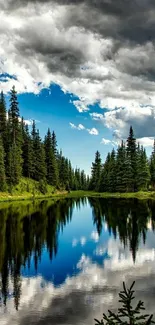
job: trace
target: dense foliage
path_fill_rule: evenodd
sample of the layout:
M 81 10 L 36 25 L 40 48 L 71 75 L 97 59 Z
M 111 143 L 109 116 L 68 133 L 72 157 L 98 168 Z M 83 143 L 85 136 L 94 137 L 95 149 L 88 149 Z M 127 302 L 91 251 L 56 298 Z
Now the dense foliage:
M 83 170 L 77 169 L 79 168 L 74 169 L 71 164 L 70 160 L 63 156 L 62 151 L 59 152 L 57 148 L 57 141 L 55 131 L 51 132 L 49 128 L 43 142 L 38 131 L 34 120 L 32 124 L 32 131 L 26 124 L 23 118 L 20 117 L 19 106 L 15 87 L 13 87 L 10 92 L 10 106 L 8 111 L 7 111 L 3 92 L 1 92 L 0 99 L 0 191 L 4 191 L 8 189 L 11 193 L 13 186 L 17 185 L 22 176 L 33 179 L 39 182 L 41 192 L 45 194 L 46 192 L 46 185 L 49 184 L 60 190 L 66 189 L 68 190 L 72 189 L 73 190 L 87 189 L 89 180 L 86 176 Z
M 95 157 L 95 162 L 93 162 L 92 167 L 89 189 L 102 192 L 135 192 L 141 190 L 145 191 L 149 189 L 149 187 L 153 189 L 155 188 L 155 144 L 149 161 L 146 154 L 145 148 L 137 143 L 134 135 L 132 127 L 130 127 L 129 135 L 126 142 L 122 141 L 121 145 L 119 145 L 116 152 L 114 148 L 110 154 L 109 152 L 103 165 L 102 163 L 100 154 L 97 150 Z
M 135 308 L 132 305 L 133 299 L 135 298 L 134 296 L 134 292 L 133 287 L 135 282 L 132 283 L 131 288 L 127 289 L 124 282 L 123 283 L 123 291 L 120 292 L 119 295 L 120 300 L 118 301 L 123 305 L 118 310 L 117 314 L 109 310 L 108 313 L 109 313 L 108 317 L 104 312 L 102 321 L 101 322 L 96 319 L 95 318 L 96 324 L 96 325 L 100 324 L 111 325 L 119 324 L 120 325 L 149 325 L 153 323 L 155 323 L 153 320 L 153 315 L 144 314 L 145 306 L 144 308 L 144 303 L 141 301 L 138 302 Z

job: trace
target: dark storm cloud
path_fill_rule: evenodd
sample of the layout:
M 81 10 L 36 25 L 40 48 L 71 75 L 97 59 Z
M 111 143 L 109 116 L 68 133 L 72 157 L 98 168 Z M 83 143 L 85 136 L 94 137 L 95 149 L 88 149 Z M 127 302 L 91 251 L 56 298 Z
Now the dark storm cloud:
M 11 11 L 19 7 L 23 7 L 29 4 L 49 4 L 68 5 L 68 9 L 66 13 L 66 17 L 63 23 L 66 30 L 73 26 L 84 28 L 85 30 L 93 32 L 101 36 L 105 39 L 112 39 L 113 42 L 111 46 L 104 50 L 101 54 L 104 60 L 117 60 L 117 57 L 119 49 L 126 48 L 132 49 L 139 45 L 144 45 L 149 42 L 154 45 L 155 37 L 155 1 L 149 0 L 88 0 L 84 1 L 80 0 L 62 0 L 52 1 L 48 0 L 42 1 L 25 0 L 21 1 L 16 1 L 12 0 L 2 5 Z M 29 47 L 33 53 L 38 53 L 45 56 L 47 61 L 47 65 L 50 71 L 56 71 L 60 66 L 60 71 L 69 75 L 72 76 L 75 70 L 79 77 L 78 68 L 85 60 L 85 56 L 81 48 L 76 49 L 71 46 L 71 43 L 66 45 L 65 42 L 60 46 L 50 43 L 50 35 L 48 35 L 49 39 L 48 44 L 43 39 L 41 40 L 37 34 L 36 38 L 32 28 L 30 29 L 26 28 L 22 36 L 25 41 L 19 42 L 18 47 L 19 51 L 27 51 Z M 155 65 L 151 63 L 152 57 L 148 57 L 150 63 L 146 62 L 146 58 L 142 58 L 142 53 L 139 53 L 141 57 L 131 57 L 130 53 L 126 53 L 116 65 L 119 70 L 132 76 L 140 76 L 149 80 L 154 80 L 155 69 L 153 68 Z
M 148 41 L 153 41 L 155 38 L 155 1 L 151 0 L 88 0 L 84 1 L 80 0 L 64 0 L 52 1 L 48 0 L 42 1 L 36 1 L 30 0 L 16 1 L 12 0 L 11 2 L 8 2 L 8 7 L 5 3 L 4 6 L 9 10 L 13 10 L 31 3 L 34 4 L 40 3 L 41 4 L 51 3 L 61 5 L 75 6 L 68 11 L 68 25 L 73 25 L 82 26 L 87 29 L 101 34 L 105 37 L 110 37 L 114 38 L 118 40 L 127 41 L 134 43 L 142 44 Z M 106 17 L 107 21 L 103 18 Z

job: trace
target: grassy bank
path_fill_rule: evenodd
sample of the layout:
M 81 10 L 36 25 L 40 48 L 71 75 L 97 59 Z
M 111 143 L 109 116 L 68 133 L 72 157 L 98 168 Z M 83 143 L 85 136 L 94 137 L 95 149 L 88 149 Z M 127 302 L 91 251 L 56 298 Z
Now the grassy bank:
M 32 200 L 44 198 L 48 198 L 52 197 L 52 198 L 63 195 L 63 196 L 67 194 L 67 192 L 65 191 L 57 191 L 53 186 L 47 185 L 46 187 L 46 191 L 41 191 L 40 186 L 38 182 L 31 179 L 23 178 L 22 178 L 19 183 L 19 184 L 15 186 L 10 190 L 12 191 L 4 192 L 0 192 L 0 202 L 17 201 Z
M 21 182 L 16 186 L 12 188 L 11 193 L 9 192 L 0 192 L 0 202 L 18 201 L 33 200 L 45 198 L 54 198 L 52 199 L 59 197 L 96 197 L 101 198 L 99 197 L 106 198 L 123 198 L 127 199 L 131 198 L 146 199 L 155 199 L 155 192 L 143 192 L 143 191 L 132 193 L 101 193 L 89 191 L 72 191 L 69 193 L 66 191 L 58 191 L 52 186 L 48 185 L 46 186 L 46 190 L 45 192 L 41 191 L 39 183 L 31 179 L 23 178 L 19 181 Z
M 155 192 L 145 192 L 141 191 L 132 193 L 102 193 L 87 191 L 74 191 L 67 194 L 67 197 L 90 197 L 107 198 L 123 198 L 127 199 L 131 198 L 144 199 L 155 199 Z

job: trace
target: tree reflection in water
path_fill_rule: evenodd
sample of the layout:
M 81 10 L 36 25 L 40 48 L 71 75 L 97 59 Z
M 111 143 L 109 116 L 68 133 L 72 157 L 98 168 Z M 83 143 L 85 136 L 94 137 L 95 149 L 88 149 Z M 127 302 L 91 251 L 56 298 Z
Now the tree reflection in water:
M 20 204 L 10 204 L 6 207 L 2 207 L 0 211 L 0 272 L 1 276 L 0 289 L 0 296 L 1 300 L 5 305 L 9 296 L 8 287 L 9 278 L 11 277 L 13 285 L 14 306 L 18 310 L 20 300 L 21 288 L 21 268 L 30 267 L 33 263 L 37 272 L 38 264 L 41 260 L 43 250 L 46 246 L 51 261 L 58 251 L 58 235 L 71 220 L 74 207 L 81 210 L 81 206 L 87 204 L 87 198 L 68 198 L 55 201 L 42 201 L 38 203 Z M 150 222 L 153 230 L 155 229 L 155 201 L 150 201 L 126 200 L 94 198 L 89 198 L 88 200 L 92 209 L 93 221 L 96 226 L 97 231 L 100 237 L 103 226 L 106 222 L 110 234 L 112 233 L 115 239 L 118 237 L 125 247 L 129 245 L 134 261 L 136 260 L 136 253 L 138 249 L 141 237 L 145 245 L 148 226 Z

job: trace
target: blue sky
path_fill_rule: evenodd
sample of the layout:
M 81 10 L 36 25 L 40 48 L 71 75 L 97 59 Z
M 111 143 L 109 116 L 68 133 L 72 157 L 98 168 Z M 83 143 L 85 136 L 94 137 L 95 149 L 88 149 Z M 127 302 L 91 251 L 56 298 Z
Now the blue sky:
M 105 145 L 101 143 L 103 136 L 107 138 L 111 138 L 111 134 L 107 128 L 105 128 L 101 121 L 94 121 L 90 115 L 93 111 L 100 113 L 104 110 L 95 105 L 91 107 L 89 111 L 83 112 L 79 112 L 71 102 L 73 99 L 73 95 L 65 94 L 58 85 L 51 85 L 49 89 L 45 89 L 36 95 L 32 93 L 26 93 L 18 95 L 18 98 L 21 116 L 24 116 L 25 121 L 36 120 L 36 124 L 43 139 L 47 131 L 48 127 L 52 130 L 54 130 L 57 136 L 58 148 L 63 150 L 64 155 L 70 158 L 74 167 L 78 167 L 85 170 L 89 175 L 91 168 L 91 164 L 94 159 L 96 149 L 101 152 L 103 160 L 104 160 L 108 150 L 112 150 L 112 145 Z M 79 130 L 71 127 L 70 122 L 76 126 L 80 124 L 83 125 L 86 129 Z M 91 130 L 93 127 L 98 131 L 97 135 L 91 134 L 86 130 L 87 129 Z M 7 94 L 7 106 L 9 106 L 9 97 Z
M 154 27 L 155 3 L 151 1 L 125 1 L 103 0 L 99 1 L 87 0 L 46 0 L 42 1 L 27 0 L 22 1 L 8 0 L 0 2 L 0 89 L 7 95 L 14 84 L 18 93 L 21 113 L 27 121 L 34 119 L 38 121 L 38 127 L 43 137 L 48 127 L 56 132 L 59 148 L 63 149 L 64 154 L 70 158 L 74 166 L 78 165 L 89 173 L 96 149 L 100 151 L 104 160 L 107 153 L 114 145 L 127 138 L 130 125 L 132 125 L 136 136 L 140 144 L 145 146 L 148 153 L 150 153 L 155 135 L 155 61 L 154 57 L 155 45 Z

